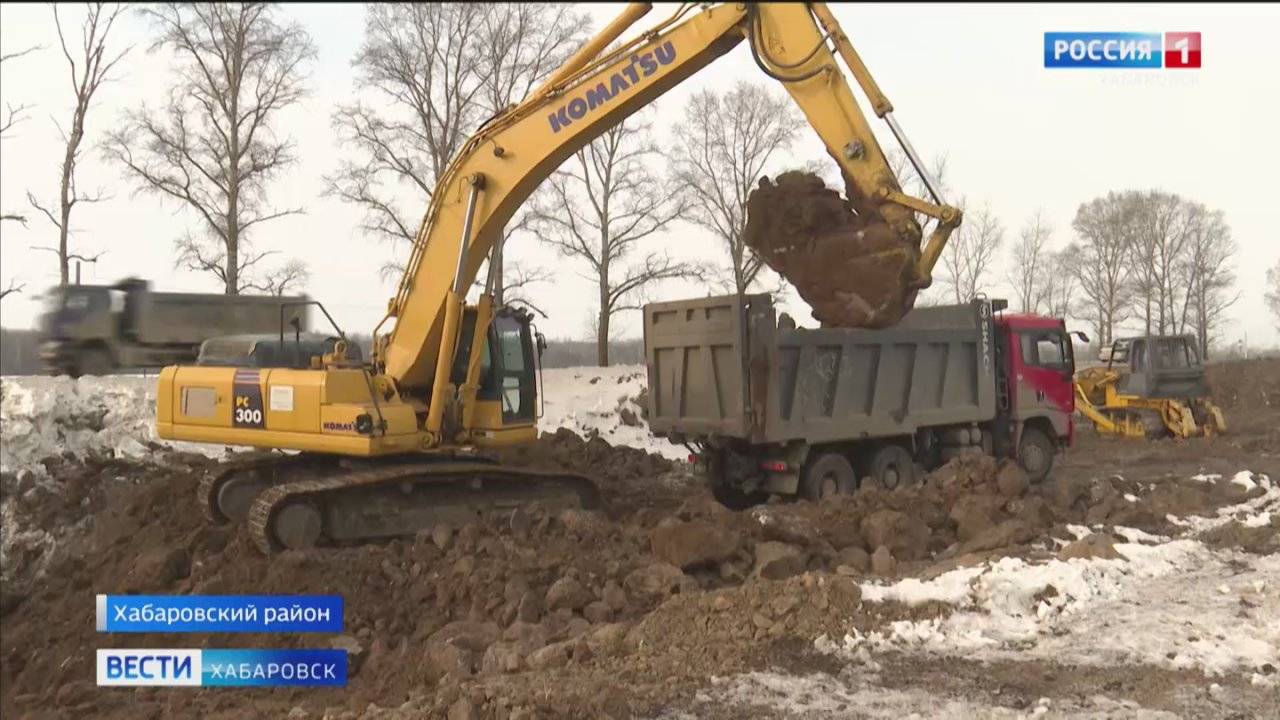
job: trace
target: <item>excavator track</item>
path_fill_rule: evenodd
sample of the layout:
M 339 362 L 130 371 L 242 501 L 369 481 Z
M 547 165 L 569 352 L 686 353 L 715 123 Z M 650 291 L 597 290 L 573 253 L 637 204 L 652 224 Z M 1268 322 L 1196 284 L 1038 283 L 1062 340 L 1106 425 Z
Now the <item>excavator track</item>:
M 286 481 L 289 475 L 308 467 L 317 470 L 327 460 L 305 455 L 283 455 L 275 453 L 258 453 L 219 468 L 218 472 L 205 476 L 200 482 L 198 494 L 202 512 L 206 520 L 215 524 L 225 524 L 241 519 L 246 516 L 256 494 L 270 485 Z
M 509 467 L 480 461 L 450 461 L 407 463 L 277 484 L 260 492 L 246 518 L 254 541 L 263 553 L 270 554 L 286 549 L 303 549 L 325 544 L 348 544 L 415 534 L 442 522 L 456 527 L 488 514 L 540 502 L 546 508 L 594 508 L 601 502 L 597 488 L 587 479 L 577 475 Z

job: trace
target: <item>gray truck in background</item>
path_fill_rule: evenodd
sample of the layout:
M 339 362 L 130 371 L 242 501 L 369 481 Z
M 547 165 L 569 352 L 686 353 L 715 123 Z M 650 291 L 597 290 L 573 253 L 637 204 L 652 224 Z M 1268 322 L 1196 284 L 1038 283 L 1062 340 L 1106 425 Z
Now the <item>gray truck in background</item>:
M 644 339 L 648 381 L 648 421 L 653 434 L 687 445 L 722 499 L 762 493 L 797 494 L 813 499 L 854 492 L 866 478 L 887 489 L 916 483 L 924 473 L 959 455 L 980 453 L 1018 459 L 1034 482 L 1048 476 L 1056 452 L 1070 445 L 1074 430 L 1073 359 L 1070 340 L 1060 319 L 1003 313 L 1004 301 L 975 300 L 963 305 L 918 308 L 887 329 L 799 328 L 788 318 L 779 319 L 769 295 L 734 295 L 645 305 Z
M 153 368 L 196 361 L 201 343 L 209 337 L 254 333 L 277 333 L 282 330 L 289 336 L 308 329 L 307 297 L 154 292 L 147 281 L 131 278 L 112 285 L 71 285 L 52 288 L 45 295 L 45 309 L 40 318 L 40 356 L 45 369 L 52 374 L 101 375 L 125 368 Z

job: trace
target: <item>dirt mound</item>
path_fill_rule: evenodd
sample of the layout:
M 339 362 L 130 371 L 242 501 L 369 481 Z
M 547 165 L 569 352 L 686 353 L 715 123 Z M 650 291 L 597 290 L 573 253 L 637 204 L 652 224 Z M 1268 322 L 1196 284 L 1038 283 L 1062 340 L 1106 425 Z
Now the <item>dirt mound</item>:
M 812 173 L 788 172 L 778 176 L 776 183 L 764 177 L 748 199 L 748 219 L 743 240 L 774 270 L 788 280 L 813 310 L 813 317 L 825 325 L 840 327 L 885 327 L 899 320 L 913 305 L 917 290 L 912 286 L 920 247 L 902 242 L 881 218 L 860 218 L 836 191 L 826 188 L 822 180 Z
M 1280 407 L 1280 358 L 1262 358 L 1208 364 L 1208 376 L 1214 401 L 1225 409 L 1260 410 L 1277 411 Z
M 572 470 L 597 479 L 606 502 L 602 511 L 546 512 L 535 506 L 461 527 L 444 527 L 387 543 L 261 556 L 241 526 L 207 526 L 191 497 L 213 462 L 197 457 L 136 473 L 140 481 L 25 507 L 54 525 L 79 511 L 89 517 L 87 531 L 56 543 L 42 580 L 11 595 L 0 612 L 4 628 L 0 650 L 0 706 L 16 714 L 50 708 L 77 716 L 130 717 L 152 713 L 231 717 L 288 715 L 295 706 L 312 716 L 358 717 L 376 702 L 380 717 L 621 717 L 653 712 L 710 676 L 755 667 L 764 658 L 799 653 L 819 634 L 837 636 L 852 620 L 864 629 L 935 612 L 927 607 L 859 606 L 859 580 L 871 575 L 930 574 L 997 554 L 1026 554 L 1070 523 L 1120 521 L 1156 532 L 1169 530 L 1166 517 L 1240 501 L 1242 489 L 1230 483 L 1169 483 L 1154 490 L 1116 478 L 1029 486 L 1016 467 L 986 458 L 963 458 L 930 475 L 920 487 L 865 491 L 827 503 L 775 502 L 737 512 L 726 509 L 666 459 L 558 432 L 508 454 L 507 461 Z M 278 688 L 247 695 L 211 690 L 171 695 L 145 689 L 99 694 L 91 682 L 95 647 L 329 647 L 349 649 L 353 676 L 347 688 L 320 690 Z M 96 634 L 85 609 L 94 593 L 339 594 L 347 601 L 343 636 Z M 122 467 L 85 467 L 73 486 L 88 488 Z M 1269 553 L 1250 536 L 1233 541 Z M 1123 496 L 1140 492 L 1152 500 L 1134 504 Z

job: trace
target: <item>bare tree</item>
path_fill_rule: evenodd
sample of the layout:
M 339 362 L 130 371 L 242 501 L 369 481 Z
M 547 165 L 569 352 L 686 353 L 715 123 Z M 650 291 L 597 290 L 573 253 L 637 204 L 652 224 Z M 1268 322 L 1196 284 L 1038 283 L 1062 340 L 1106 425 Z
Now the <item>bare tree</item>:
M 77 169 L 85 139 L 86 119 L 95 94 L 102 84 L 110 80 L 110 73 L 129 48 L 110 54 L 107 50 L 107 38 L 121 10 L 118 4 L 111 8 L 100 2 L 87 4 L 78 44 L 70 45 L 62 24 L 57 3 L 51 6 L 62 52 L 68 64 L 74 100 L 69 129 L 54 121 L 62 137 L 64 154 L 59 169 L 59 184 L 56 204 L 39 200 L 33 192 L 27 191 L 28 202 L 48 220 L 58 232 L 55 246 L 44 248 L 54 251 L 58 257 L 61 286 L 69 284 L 69 242 L 72 210 L 78 204 L 99 202 L 107 198 L 104 192 L 82 193 L 77 186 Z
M 727 252 L 728 268 L 721 267 L 722 283 L 738 294 L 746 294 L 764 267 L 763 260 L 751 252 L 744 242 L 747 200 L 772 158 L 793 145 L 803 124 L 789 98 L 756 83 L 740 81 L 727 91 L 702 90 L 694 94 L 685 108 L 684 119 L 675 127 L 675 144 L 669 154 L 675 180 L 670 193 L 688 198 L 691 204 L 685 218 L 713 234 Z
M 0 121 L 0 138 L 25 119 L 26 113 L 32 106 L 25 104 L 21 104 L 16 107 L 10 103 L 6 102 L 6 110 Z M 5 62 L 19 58 L 44 48 L 37 45 L 22 50 L 0 55 L 0 67 Z M 19 219 L 6 216 L 2 219 Z
M 1127 318 L 1132 288 L 1129 282 L 1127 261 L 1131 240 L 1134 211 L 1131 203 L 1121 194 L 1112 192 L 1079 205 L 1072 226 L 1080 241 L 1073 246 L 1075 262 L 1070 266 L 1079 286 L 1081 302 L 1077 315 L 1090 321 L 1096 341 L 1103 347 L 1113 342 L 1115 328 Z
M 1003 242 L 1004 228 L 988 204 L 984 202 L 982 206 L 974 210 L 965 209 L 965 222 L 953 234 L 943 252 L 941 259 L 944 275 L 941 279 L 942 286 L 948 289 L 957 304 L 967 302 L 988 286 L 994 260 Z M 958 206 L 966 208 L 965 199 L 961 198 Z
M 659 152 L 649 137 L 649 125 L 634 117 L 610 129 L 575 154 L 549 179 L 549 193 L 535 201 L 532 210 L 532 229 L 540 239 L 558 249 L 564 256 L 581 260 L 590 268 L 585 277 L 596 283 L 598 292 L 596 343 L 598 365 L 608 366 L 611 320 L 616 313 L 639 308 L 646 288 L 659 281 L 696 276 L 696 269 L 659 251 L 647 252 L 638 262 L 629 262 L 637 245 L 664 228 L 685 210 L 680 195 L 663 191 L 648 164 Z
M 368 6 L 363 44 L 353 62 L 365 97 L 338 108 L 332 122 L 347 147 L 354 148 L 356 157 L 343 161 L 337 171 L 326 178 L 326 193 L 365 209 L 363 231 L 400 249 L 416 241 L 422 205 L 467 138 L 489 117 L 523 98 L 579 45 L 588 20 L 564 5 L 499 3 L 395 3 Z M 394 259 L 383 265 L 383 276 L 396 277 L 403 271 L 403 260 Z M 419 202 L 405 211 L 397 200 L 397 193 L 407 189 Z M 524 226 L 519 216 L 504 232 L 504 239 Z M 503 301 L 501 288 L 496 288 L 496 300 Z M 500 252 L 493 258 L 501 266 Z
M 1071 246 L 1059 251 L 1048 251 L 1041 265 L 1042 274 L 1038 289 L 1039 297 L 1037 308 L 1050 317 L 1065 319 L 1071 314 L 1075 301 L 1078 282 L 1073 270 L 1077 248 Z
M 11 294 L 20 294 L 25 287 L 25 283 L 20 283 L 12 277 L 4 290 L 0 290 L 0 300 L 1 300 Z
M 1130 191 L 1123 194 L 1124 201 L 1132 205 L 1129 262 L 1134 289 L 1134 301 L 1144 320 L 1146 334 L 1162 334 L 1177 331 L 1179 285 L 1176 281 L 1177 270 L 1188 247 L 1189 230 L 1194 210 L 1177 195 L 1157 191 L 1143 192 Z
M 1012 247 L 1010 281 L 1014 289 L 1019 309 L 1025 312 L 1035 312 L 1042 304 L 1045 290 L 1043 283 L 1046 278 L 1045 268 L 1052 263 L 1052 253 L 1051 246 L 1052 228 L 1044 217 L 1042 210 L 1037 210 L 1024 224 L 1019 231 L 1018 242 Z
M 1277 330 L 1280 330 L 1280 258 L 1278 258 L 1274 266 L 1266 271 L 1266 289 L 1264 295 L 1264 299 L 1267 306 L 1274 317 Z
M 3 140 L 6 134 L 25 119 L 26 111 L 30 109 L 30 105 L 22 104 L 15 106 L 6 102 L 6 111 L 0 122 L 0 140 Z M 5 62 L 19 58 L 29 53 L 42 49 L 41 46 L 34 46 L 22 50 L 0 55 L 0 67 Z M 12 293 L 20 293 L 26 285 L 18 282 L 16 278 L 11 278 L 8 283 L 6 289 L 0 293 L 0 299 Z M 0 223 L 7 221 L 17 222 L 26 227 L 27 223 L 26 216 L 19 213 L 0 213 Z
M 303 212 L 301 208 L 277 209 L 267 203 L 267 184 L 297 160 L 291 140 L 277 139 L 271 128 L 275 114 L 304 97 L 304 65 L 316 55 L 311 39 L 299 23 L 278 21 L 275 6 L 262 3 L 168 3 L 143 6 L 140 11 L 159 31 L 150 50 L 170 50 L 179 57 L 178 79 L 162 109 L 151 111 L 145 105 L 127 114 L 121 129 L 111 134 L 107 155 L 120 162 L 138 182 L 141 190 L 175 201 L 197 214 L 202 231 L 175 240 L 179 266 L 216 275 L 228 294 L 237 294 L 252 282 L 251 272 L 269 253 L 252 249 L 249 231 L 271 220 Z
M 1239 300 L 1239 292 L 1232 292 L 1236 279 L 1230 266 L 1238 249 L 1221 211 L 1210 211 L 1199 203 L 1184 202 L 1183 211 L 1186 227 L 1186 241 L 1185 250 L 1170 274 L 1174 276 L 1174 283 L 1185 290 L 1177 331 L 1185 333 L 1189 327 L 1194 331 L 1202 358 L 1207 358 L 1222 322 L 1227 319 L 1227 311 Z
M 259 280 L 248 282 L 241 287 L 245 290 L 254 290 L 281 297 L 290 291 L 301 291 L 301 287 L 309 280 L 311 274 L 306 264 L 298 259 L 290 259 L 283 265 L 267 273 Z

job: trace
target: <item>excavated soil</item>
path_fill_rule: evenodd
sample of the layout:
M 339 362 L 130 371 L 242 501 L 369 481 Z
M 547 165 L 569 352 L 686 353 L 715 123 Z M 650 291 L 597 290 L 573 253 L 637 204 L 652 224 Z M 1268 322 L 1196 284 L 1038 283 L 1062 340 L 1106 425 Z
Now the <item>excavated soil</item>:
M 833 327 L 885 327 L 897 321 L 912 307 L 918 288 L 912 286 L 921 249 L 915 244 L 903 242 L 879 217 L 861 218 L 837 192 L 827 188 L 817 175 L 793 171 L 779 175 L 775 182 L 763 177 L 750 195 L 744 241 L 774 270 L 794 285 L 802 298 L 811 306 L 814 320 Z
M 839 677 L 835 659 L 813 652 L 812 638 L 946 615 L 954 608 L 941 604 L 862 603 L 859 583 L 872 577 L 927 577 L 999 556 L 1043 557 L 1054 552 L 1050 538 L 1074 539 L 1066 525 L 1121 525 L 1163 535 L 1177 534 L 1169 516 L 1207 515 L 1260 493 L 1234 483 L 1192 481 L 1194 473 L 1233 474 L 1244 468 L 1280 478 L 1279 361 L 1214 368 L 1215 396 L 1226 411 L 1231 434 L 1197 441 L 1125 442 L 1080 431 L 1078 442 L 1043 486 L 1029 486 L 1018 468 L 986 458 L 963 458 L 931 474 L 919 488 L 871 489 L 821 504 L 776 501 L 735 512 L 717 504 L 686 467 L 638 450 L 561 431 L 503 455 L 507 462 L 579 472 L 597 480 L 605 502 L 599 511 L 546 512 L 534 507 L 503 517 L 378 544 L 261 556 L 241 526 L 207 526 L 194 499 L 197 483 L 218 464 L 201 456 L 158 452 L 151 462 L 49 460 L 47 480 L 0 475 L 0 492 L 29 526 L 49 529 L 28 542 L 9 542 L 0 612 L 0 717 L 195 717 L 578 718 L 699 715 L 733 718 L 740 710 L 697 699 L 714 678 L 778 667 Z M 99 689 L 93 684 L 95 647 L 278 647 L 347 647 L 354 675 L 342 689 Z M 126 593 L 341 594 L 347 603 L 344 635 L 104 635 L 93 632 L 93 594 Z M 1153 698 L 1177 705 L 1179 693 L 1211 691 L 1203 676 L 1148 667 L 1093 669 L 1044 662 L 980 663 L 886 655 L 881 680 L 1025 708 L 1039 697 L 1108 695 L 1145 703 Z M 1231 521 L 1200 536 L 1208 545 L 1267 555 L 1280 551 L 1280 514 L 1252 528 Z M 1111 542 L 1097 534 L 1061 551 L 1066 557 L 1106 556 Z M 1247 705 L 1270 691 L 1219 679 Z
M 1107 522 L 1167 533 L 1167 516 L 1206 512 L 1249 496 L 1240 486 L 1168 479 L 1145 491 L 1143 503 L 1120 501 L 1151 479 L 1095 478 L 1065 472 L 1044 487 L 1029 487 L 1018 468 L 985 458 L 964 458 L 930 475 L 922 488 L 871 490 L 823 504 L 777 501 L 734 513 L 719 505 L 683 467 L 647 453 L 562 431 L 509 454 L 508 460 L 581 472 L 597 479 L 606 502 L 601 511 L 542 512 L 536 507 L 505 517 L 375 545 L 287 552 L 268 560 L 254 548 L 242 527 L 208 527 L 192 499 L 198 479 L 216 465 L 203 457 L 173 454 L 158 466 L 52 464 L 51 471 L 71 492 L 49 507 L 26 507 L 52 524 L 79 524 L 46 558 L 21 565 L 4 601 L 0 708 L 4 717 L 303 717 L 624 717 L 660 713 L 706 684 L 709 678 L 807 657 L 813 637 L 947 613 L 946 606 L 860 603 L 859 577 L 933 574 L 998 555 L 1033 555 L 1049 536 L 1069 537 L 1064 524 Z M 354 674 L 347 689 L 275 689 L 244 693 L 210 689 L 174 693 L 153 689 L 100 690 L 92 684 L 95 647 L 329 647 L 349 648 Z M 127 593 L 338 593 L 346 598 L 346 632 L 343 636 L 207 635 L 101 635 L 93 633 L 92 594 Z M 105 483 L 120 474 L 132 474 L 137 482 Z M 1223 530 L 1223 543 L 1250 544 Z M 1256 552 L 1276 551 L 1258 540 Z M 28 575 L 44 566 L 38 583 Z

